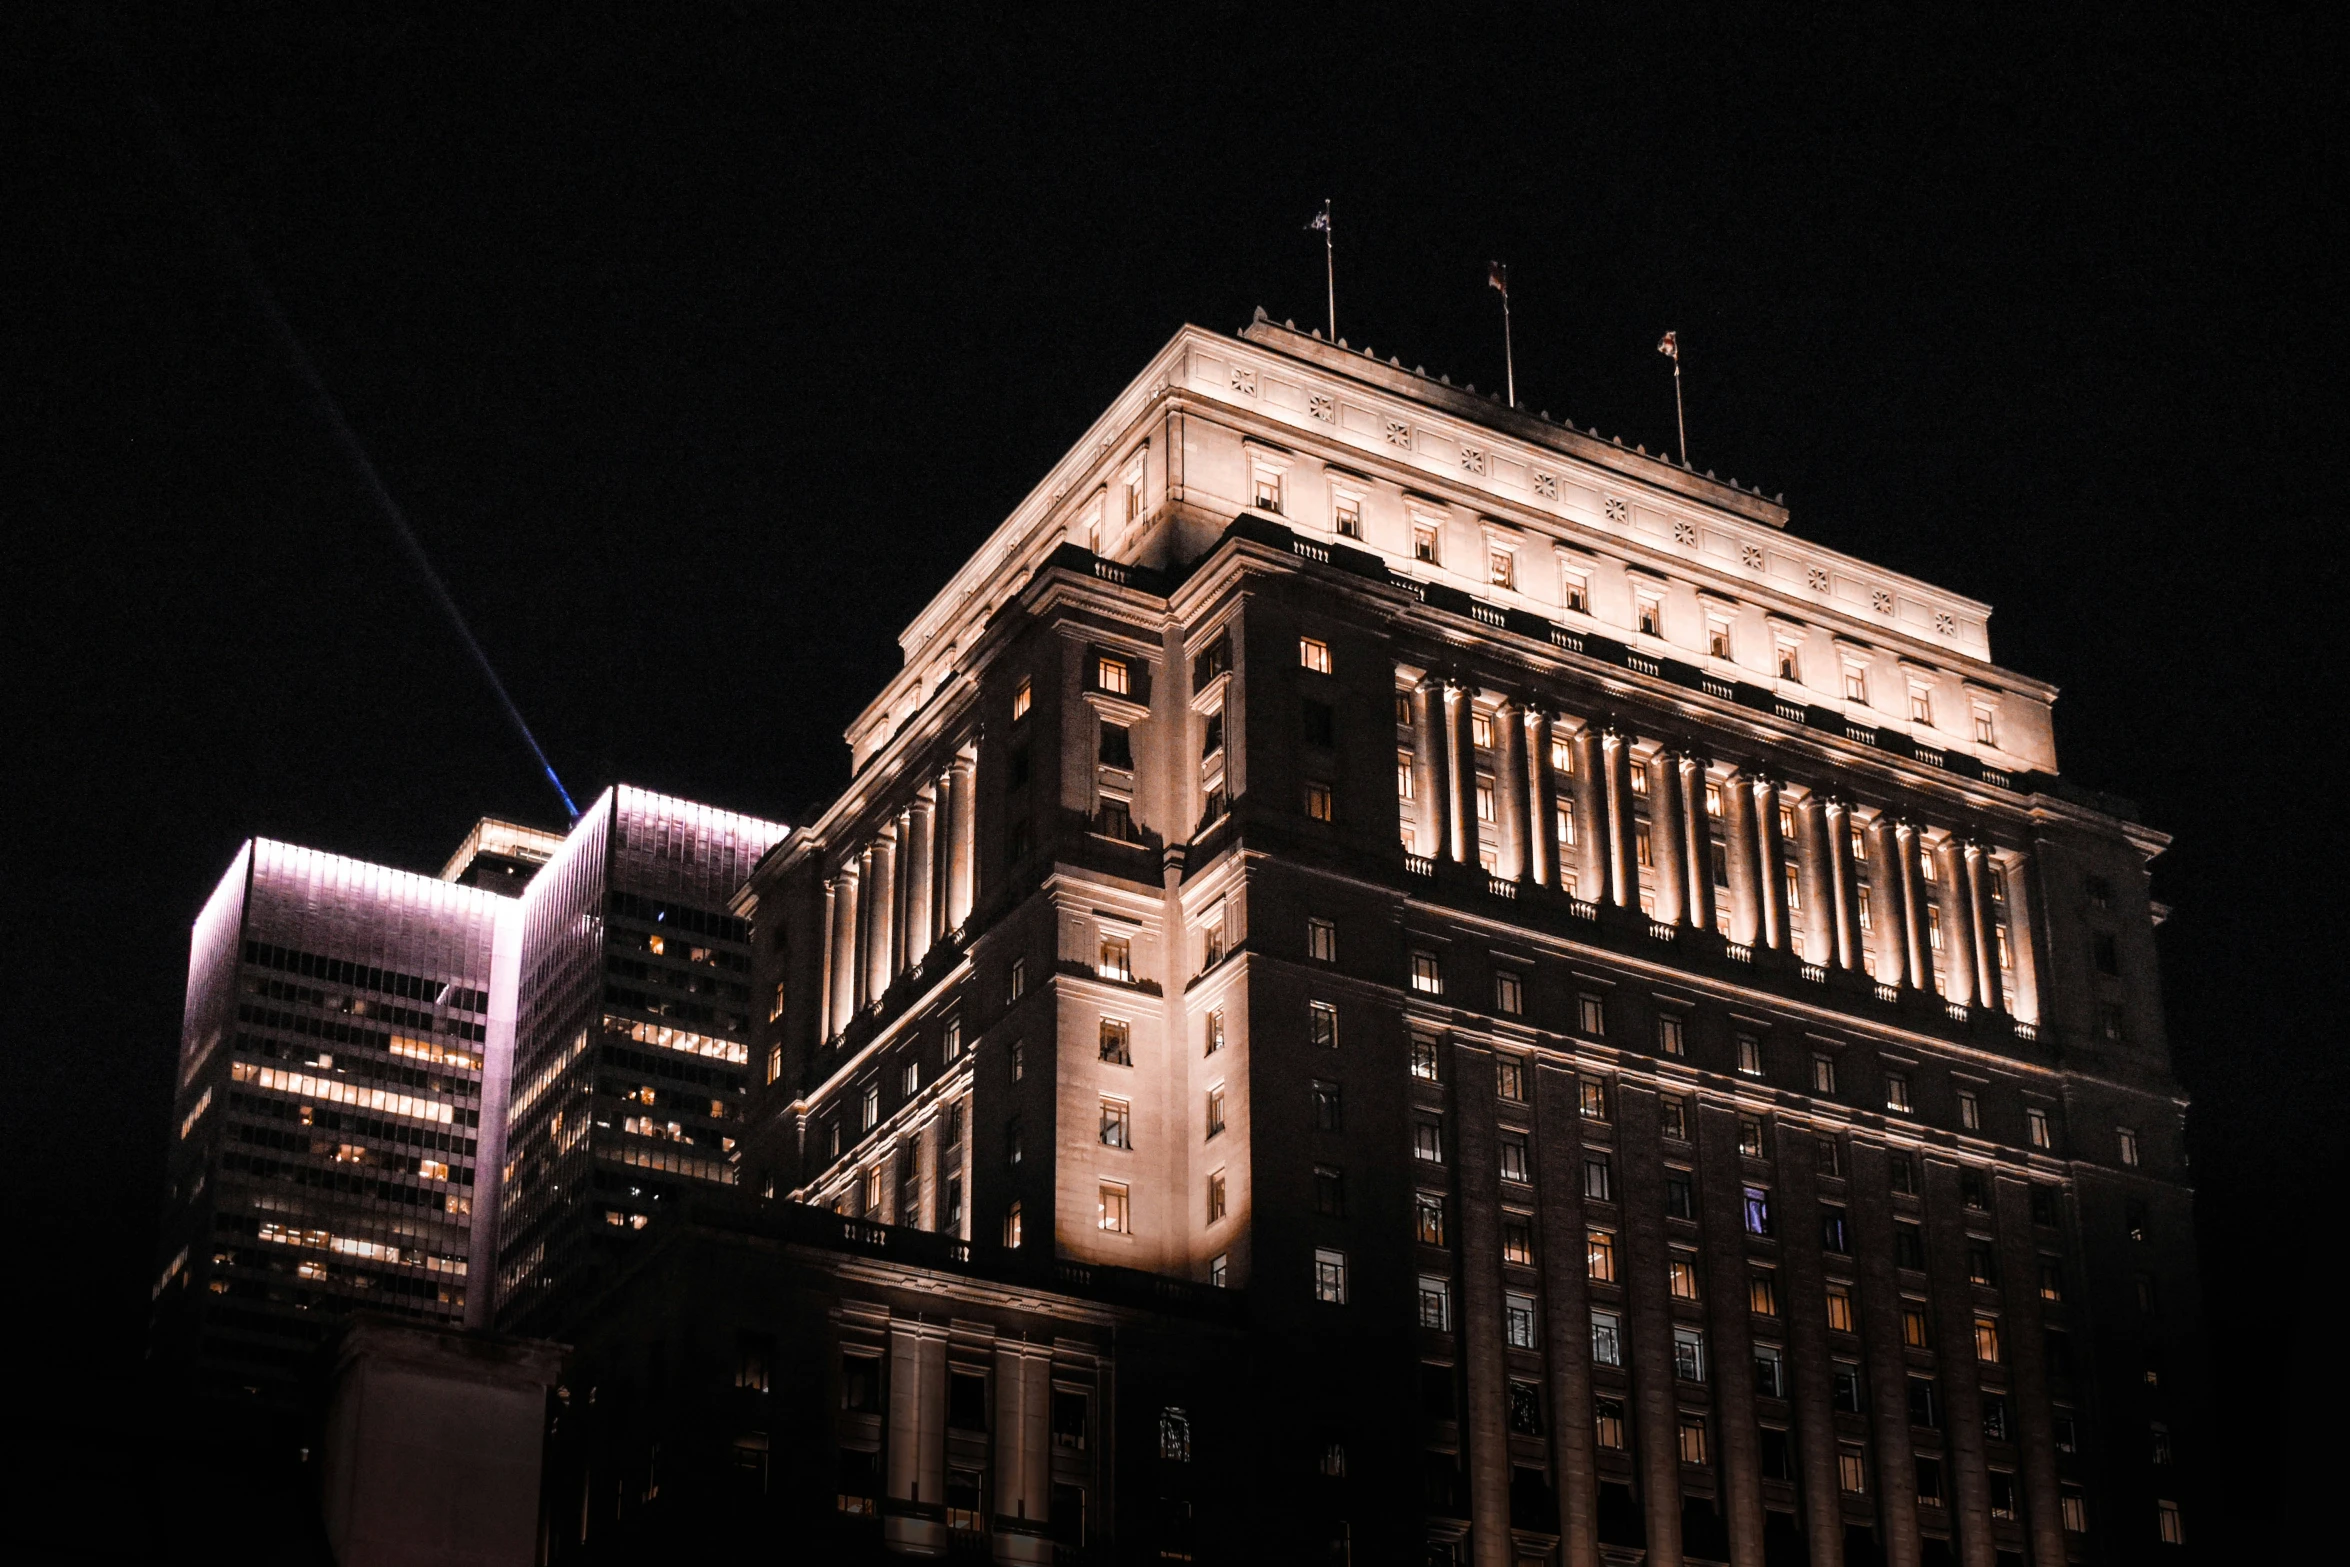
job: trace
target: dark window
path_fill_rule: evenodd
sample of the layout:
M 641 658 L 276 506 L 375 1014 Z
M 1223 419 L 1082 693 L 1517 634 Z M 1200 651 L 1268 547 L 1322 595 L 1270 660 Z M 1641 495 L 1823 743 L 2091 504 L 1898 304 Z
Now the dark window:
M 1426 1512 L 1434 1515 L 1457 1518 L 1465 1516 L 1460 1460 L 1455 1453 L 1428 1451 L 1423 1454 L 1423 1505 Z
M 1020 787 L 1027 783 L 1030 776 L 1030 750 L 1025 744 L 1012 749 L 1007 760 L 1007 778 L 1009 786 Z
M 1840 1412 L 1859 1414 L 1864 1411 L 1860 1366 L 1855 1362 L 1838 1361 L 1833 1364 L 1831 1389 L 1833 1407 Z
M 1420 1365 L 1420 1397 L 1423 1417 L 1432 1421 L 1449 1421 L 1456 1417 L 1453 1368 L 1448 1365 L 1424 1362 Z
M 972 1431 L 984 1431 L 987 1427 L 987 1381 L 983 1374 L 956 1371 L 949 1374 L 948 1423 L 951 1428 Z
M 1544 1430 L 1542 1394 L 1538 1383 L 1512 1379 L 1508 1386 L 1508 1422 L 1511 1431 L 1532 1436 L 1541 1436 Z
M 2054 1227 L 2058 1222 L 2058 1207 L 2056 1190 L 2050 1186 L 2036 1184 L 2031 1188 L 2030 1199 L 2031 1216 L 2033 1224 Z
M 1050 1408 L 1051 1429 L 1055 1445 L 1082 1450 L 1086 1445 L 1088 1410 L 1086 1393 L 1056 1388 L 1052 1392 Z
M 1015 863 L 1026 859 L 1032 847 L 1030 823 L 1023 817 L 1010 823 L 1007 830 L 1006 841 L 1007 859 Z
M 1206 717 L 1202 751 L 1202 757 L 1211 756 L 1221 749 L 1224 743 L 1224 713 L 1220 707 Z
M 1335 716 L 1329 703 L 1309 698 L 1302 702 L 1302 735 L 1307 744 L 1325 749 L 1333 747 L 1335 743 Z
M 2125 1228 L 2128 1238 L 2133 1241 L 2145 1241 L 2148 1237 L 2148 1212 L 2145 1202 L 2131 1199 L 2125 1206 Z
M 2006 1395 L 1998 1393 L 1985 1393 L 1982 1400 L 1983 1434 L 1986 1440 L 2004 1442 L 2010 1440 L 2010 1412 Z
M 1914 1221 L 1896 1220 L 1893 1227 L 1894 1255 L 1897 1267 L 1922 1271 L 1926 1267 L 1922 1227 Z
M 2103 877 L 2091 876 L 2086 880 L 2086 889 L 2091 906 L 2101 909 L 2110 909 L 2113 899 L 2113 890 L 2110 882 Z
M 1669 1216 L 1684 1219 L 1696 1218 L 1693 1182 L 1690 1172 L 1668 1169 L 1665 1180 L 1666 1210 Z
M 1938 1400 L 1936 1384 L 1931 1378 L 1912 1375 L 1908 1378 L 1907 1389 L 1909 1421 L 1911 1425 L 1938 1429 L 1940 1425 Z
M 1788 1430 L 1766 1426 L 1761 1432 L 1760 1457 L 1763 1478 L 1789 1482 L 1795 1479 L 1793 1445 Z
M 1971 1283 L 1994 1288 L 1999 1282 L 1995 1247 L 1991 1241 L 1970 1236 L 1966 1248 L 1968 1271 Z
M 2045 1360 L 2050 1376 L 2069 1377 L 2073 1372 L 2070 1334 L 2060 1329 L 2049 1328 L 2044 1330 Z
M 1821 1213 L 1821 1245 L 1828 1252 L 1848 1255 L 1850 1251 L 1846 1213 L 1844 1208 L 1837 1206 L 1823 1206 Z
M 1341 1084 L 1330 1081 L 1316 1080 L 1312 1086 L 1314 1122 L 1317 1131 L 1340 1131 L 1344 1125 Z
M 1050 1512 L 1051 1516 L 1050 1531 L 1055 1542 L 1073 1550 L 1083 1547 L 1086 1539 L 1086 1491 L 1081 1485 L 1054 1482 L 1051 1489 Z
M 2099 932 L 2092 935 L 2093 962 L 2098 973 L 2108 976 L 2118 976 L 2120 972 L 2117 937 L 2111 933 Z
M 881 1363 L 878 1356 L 852 1355 L 843 1356 L 842 1367 L 843 1407 L 854 1412 L 877 1413 L 881 1411 Z
M 1975 1211 L 1988 1211 L 1990 1206 L 1988 1179 L 1983 1171 L 1969 1168 L 1961 1170 L 1961 1185 L 1963 1204 L 1969 1209 Z
M 1918 1191 L 1917 1167 L 1912 1156 L 1903 1151 L 1895 1151 L 1889 1154 L 1889 1178 L 1891 1190 L 1899 1194 L 1916 1195 Z
M 1557 1512 L 1547 1473 L 1544 1469 L 1514 1464 L 1511 1473 L 1509 1504 L 1510 1522 L 1516 1528 L 1552 1533 L 1557 1527 Z
M 1938 1457 L 1919 1456 L 1914 1463 L 1919 1502 L 1937 1506 L 1943 1501 L 1942 1464 Z
M 1103 835 L 1125 842 L 1139 841 L 1128 801 L 1106 797 L 1100 803 L 1099 830 Z
M 1196 655 L 1193 662 L 1193 682 L 1195 689 L 1204 687 L 1218 675 L 1231 668 L 1231 650 L 1228 635 L 1219 635 L 1209 646 Z
M 1343 1217 L 1345 1212 L 1344 1179 L 1341 1170 L 1326 1166 L 1316 1166 L 1314 1173 L 1316 1212 L 1328 1217 Z
M 1130 731 L 1126 726 L 1106 722 L 1101 725 L 1099 760 L 1104 765 L 1131 770 L 1133 766 Z

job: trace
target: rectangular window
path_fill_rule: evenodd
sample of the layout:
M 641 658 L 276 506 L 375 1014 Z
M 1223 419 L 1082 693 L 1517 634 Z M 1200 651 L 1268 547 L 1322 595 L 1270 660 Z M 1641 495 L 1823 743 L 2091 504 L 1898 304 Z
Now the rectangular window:
M 1591 1312 L 1591 1335 L 1592 1359 L 1596 1365 L 1620 1368 L 1623 1364 L 1623 1335 L 1620 1315 L 1616 1312 L 1596 1309 Z
M 1415 1227 L 1417 1239 L 1424 1244 L 1440 1247 L 1446 1245 L 1446 1198 L 1440 1193 L 1421 1191 L 1415 1197 Z
M 1505 1291 L 1504 1304 L 1505 1340 L 1511 1348 L 1530 1350 L 1538 1348 L 1535 1300 L 1531 1295 Z
M 1098 1209 L 1099 1227 L 1106 1232 L 1123 1234 L 1131 1232 L 1128 1188 L 1123 1183 L 1103 1182 L 1099 1185 Z
M 1492 586 L 1514 590 L 1517 584 L 1517 558 L 1515 552 L 1500 548 L 1491 548 L 1489 552 L 1489 580 Z
M 1582 993 L 1578 998 L 1578 1021 L 1580 1033 L 1592 1038 L 1602 1038 L 1605 1034 L 1605 1009 L 1602 997 L 1589 993 Z
M 1910 693 L 1910 715 L 1913 722 L 1929 726 L 1933 724 L 1933 711 L 1931 693 L 1925 688 L 1912 686 Z
M 1861 1368 L 1858 1362 L 1839 1359 L 1831 1363 L 1831 1407 L 1836 1412 L 1855 1414 L 1864 1413 L 1865 1406 Z
M 1725 620 L 1707 617 L 1707 643 L 1709 656 L 1722 660 L 1730 660 L 1732 656 L 1730 624 Z
M 1777 643 L 1775 650 L 1775 667 L 1778 678 L 1785 681 L 1800 683 L 1800 669 L 1798 648 L 1792 643 Z
M 1759 1116 L 1741 1111 L 1738 1116 L 1739 1149 L 1742 1156 L 1759 1160 L 1767 1157 L 1763 1122 Z
M 1003 1228 L 1003 1244 L 1008 1249 L 1018 1250 L 1022 1243 L 1022 1213 L 1020 1201 L 1015 1200 L 1007 1207 Z
M 1562 567 L 1562 605 L 1565 609 L 1581 614 L 1589 614 L 1590 601 L 1588 576 L 1585 572 L 1568 567 Z
M 1500 1099 L 1522 1104 L 1526 1099 L 1526 1064 L 1523 1058 L 1507 1055 L 1496 1056 L 1496 1083 L 1497 1095 Z
M 1861 1495 L 1866 1493 L 1866 1471 L 1863 1450 L 1855 1445 L 1843 1445 L 1838 1450 L 1838 1475 L 1839 1489 L 1846 1494 Z
M 1757 1343 L 1753 1349 L 1756 1379 L 1756 1391 L 1759 1396 L 1777 1399 L 1785 1397 L 1786 1378 L 1782 1351 L 1776 1346 Z
M 1999 1322 L 1997 1318 L 1987 1315 L 1977 1314 L 1973 1323 L 1975 1351 L 1978 1360 L 1987 1364 L 2002 1364 L 2002 1348 Z
M 1673 1356 L 1676 1379 L 1697 1383 L 1705 1382 L 1705 1351 L 1702 1330 L 1677 1325 L 1673 1331 Z
M 1261 468 L 1255 471 L 1253 487 L 1253 504 L 1256 509 L 1278 515 L 1283 512 L 1283 476 L 1277 472 Z
M 1129 1105 L 1125 1101 L 1105 1098 L 1100 1101 L 1099 1139 L 1106 1146 L 1124 1149 L 1131 1148 L 1131 1113 Z
M 1758 1077 L 1763 1076 L 1762 1046 L 1758 1036 L 1741 1032 L 1736 1037 L 1737 1070 L 1743 1075 Z
M 1972 1131 L 1981 1129 L 1981 1117 L 1979 1096 L 1974 1090 L 1958 1090 L 1957 1100 L 1962 1128 Z
M 2087 1529 L 2086 1505 L 2085 1494 L 2079 1487 L 2067 1485 L 2060 1491 L 2060 1514 L 2063 1527 L 2067 1533 L 2085 1533 Z
M 1315 1080 L 1312 1085 L 1313 1112 L 1316 1130 L 1336 1132 L 1343 1129 L 1342 1085 L 1334 1081 Z
M 1759 1269 L 1750 1273 L 1749 1301 L 1750 1311 L 1755 1314 L 1775 1318 L 1780 1314 L 1774 1271 Z
M 1594 1433 L 1596 1445 L 1603 1448 L 1621 1450 L 1626 1446 L 1624 1404 L 1620 1399 L 1602 1398 L 1594 1402 Z
M 1304 784 L 1304 812 L 1310 819 L 1327 823 L 1334 821 L 1334 794 L 1331 785 L 1327 781 L 1309 780 Z
M 1922 1506 L 1939 1508 L 1943 1505 L 1942 1482 L 1942 1463 L 1939 1457 L 1921 1456 L 1915 1458 L 1914 1469 L 1917 1499 Z
M 1301 667 L 1310 671 L 1323 674 L 1331 674 L 1331 660 L 1329 647 L 1326 642 L 1311 637 L 1301 637 L 1299 644 L 1299 659 Z
M 1681 1463 L 1691 1465 L 1704 1465 L 1707 1461 L 1706 1422 L 1703 1415 L 1685 1412 L 1678 1417 L 1677 1432 L 1678 1453 Z
M 1209 1175 L 1207 1194 L 1207 1219 L 1211 1224 L 1225 1218 L 1227 1210 L 1227 1189 L 1225 1172 L 1219 1170 Z
M 1907 1379 L 1908 1418 L 1912 1426 L 1939 1429 L 1941 1424 L 1937 1385 L 1932 1378 L 1912 1374 Z
M 1654 864 L 1653 842 L 1650 823 L 1638 820 L 1635 824 L 1635 860 L 1638 867 L 1653 868 Z
M 1694 1193 L 1694 1173 L 1685 1168 L 1667 1166 L 1665 1173 L 1665 1206 L 1667 1215 L 1672 1218 L 1693 1220 L 1697 1217 Z
M 1897 1219 L 1893 1223 L 1894 1260 L 1898 1268 L 1921 1271 L 1926 1266 L 1922 1226 L 1912 1221 Z
M 1824 1205 L 1821 1211 L 1821 1244 L 1824 1250 L 1841 1255 L 1850 1255 L 1849 1237 L 1846 1211 L 1842 1206 Z
M 1209 1283 L 1212 1288 L 1222 1289 L 1229 1287 L 1229 1257 L 1227 1253 L 1220 1253 L 1210 1260 L 1209 1269 Z
M 1495 972 L 1495 1009 L 1506 1015 L 1517 1016 L 1523 1012 L 1522 980 L 1517 973 L 1504 969 Z M 1514 1098 L 1523 1097 L 1519 1094 L 1508 1096 Z
M 1480 750 L 1491 750 L 1494 745 L 1494 720 L 1490 714 L 1473 710 L 1471 714 L 1471 737 L 1473 748 Z M 1490 780 L 1480 780 L 1480 789 L 1489 796 L 1492 787 Z M 1493 820 L 1488 808 L 1480 806 L 1480 819 Z
M 2030 1144 L 2035 1148 L 2046 1150 L 2053 1149 L 2053 1139 L 2050 1119 L 2047 1110 L 2036 1107 L 2026 1109 L 2027 1128 Z
M 1742 1211 L 1746 1233 L 1760 1237 L 1768 1237 L 1774 1234 L 1768 1189 L 1753 1185 L 1743 1187 Z
M 1307 922 L 1307 952 L 1310 960 L 1327 963 L 1335 961 L 1335 925 L 1331 920 L 1319 918 L 1309 918 Z
M 1696 1253 L 1675 1249 L 1668 1254 L 1668 1288 L 1672 1298 L 1693 1301 L 1699 1299 L 1698 1268 Z
M 1636 616 L 1637 629 L 1641 634 L 1653 637 L 1662 637 L 1663 610 L 1660 600 L 1642 595 L 1637 599 Z
M 1440 1071 L 1438 1045 L 1435 1039 L 1426 1035 L 1413 1034 L 1411 1041 L 1410 1070 L 1415 1079 L 1431 1082 L 1439 1081 Z
M 1134 977 L 1132 965 L 1131 937 L 1106 932 L 1100 937 L 1097 967 L 1097 972 L 1102 979 L 1131 983 Z
M 1594 1227 L 1587 1230 L 1587 1271 L 1590 1281 L 1600 1283 L 1616 1283 L 1617 1277 L 1615 1238 L 1611 1231 Z
M 1844 688 L 1846 700 L 1864 705 L 1868 703 L 1867 677 L 1865 670 L 1859 666 L 1849 665 L 1845 668 Z
M 1417 1159 L 1436 1164 L 1443 1163 L 1442 1135 L 1440 1122 L 1426 1118 L 1417 1118 L 1413 1125 L 1414 1152 Z
M 1342 493 L 1334 501 L 1334 530 L 1341 537 L 1359 540 L 1363 538 L 1360 498 Z
M 1451 1326 L 1451 1293 L 1448 1280 L 1438 1276 L 1421 1275 L 1418 1282 L 1419 1319 L 1421 1327 L 1449 1333 Z
M 1554 803 L 1554 835 L 1559 844 L 1571 847 L 1577 843 L 1577 836 L 1573 801 L 1561 799 Z
M 1433 525 L 1415 522 L 1413 529 L 1413 548 L 1414 558 L 1422 563 L 1440 564 L 1438 531 Z
M 1204 1028 L 1204 1055 L 1214 1055 L 1223 1049 L 1225 1041 L 1224 1016 L 1221 1007 L 1207 1011 Z
M 1579 1110 L 1584 1118 L 1605 1122 L 1608 1118 L 1606 1086 L 1603 1080 L 1585 1075 L 1579 1079 Z
M 1685 1053 L 1685 1035 L 1684 1020 L 1678 1013 L 1662 1012 L 1657 1017 L 1657 1030 L 1658 1048 L 1662 1054 L 1678 1057 Z
M 1504 1263 L 1532 1266 L 1534 1261 L 1532 1219 L 1528 1214 L 1504 1212 L 1501 1227 L 1502 1250 Z
M 1846 1333 L 1856 1332 L 1856 1321 L 1850 1286 L 1840 1281 L 1829 1281 L 1825 1287 L 1828 1326 L 1831 1330 Z
M 1909 1348 L 1924 1349 L 1932 1347 L 1928 1309 L 1924 1302 L 1905 1297 L 1900 1308 L 1900 1316 L 1904 1346 Z
M 1524 1134 L 1505 1131 L 1499 1135 L 1497 1146 L 1499 1172 L 1502 1179 L 1520 1183 L 1531 1182 L 1528 1142 Z
M 1678 1095 L 1664 1094 L 1658 1096 L 1661 1133 L 1664 1137 L 1685 1142 L 1689 1140 L 1687 1100 Z
M 1206 1096 L 1205 1137 L 1210 1140 L 1221 1134 L 1225 1128 L 1225 1089 L 1219 1085 L 1208 1090 Z
M 1988 1288 L 1995 1288 L 1998 1283 L 1998 1273 L 1995 1243 L 1988 1238 L 1968 1236 L 1965 1249 L 1970 1282 Z
M 1309 1002 L 1309 1039 L 1314 1046 L 1325 1049 L 1336 1049 L 1339 1043 L 1337 1010 L 1335 1003 L 1317 1000 Z
M 1124 1066 L 1132 1066 L 1129 1024 L 1122 1020 L 1103 1018 L 1100 1023 L 1099 1042 L 1099 1059 L 1106 1063 Z
M 1831 1056 L 1816 1054 L 1812 1057 L 1811 1082 L 1814 1094 L 1831 1095 L 1836 1092 L 1836 1062 Z
M 1131 771 L 1134 765 L 1130 729 L 1123 725 L 1104 721 L 1101 725 L 1096 759 L 1103 765 Z
M 1584 1196 L 1589 1200 L 1612 1201 L 1612 1171 L 1609 1156 L 1604 1153 L 1586 1153 L 1584 1160 Z
M 1123 659 L 1103 655 L 1097 657 L 1095 670 L 1097 687 L 1107 693 L 1122 695 L 1130 694 L 1131 678 L 1129 666 Z
M 1905 1072 L 1890 1071 L 1886 1075 L 1886 1107 L 1889 1111 L 1908 1113 L 1912 1110 L 1909 1079 Z
M 1316 1166 L 1314 1170 L 1314 1184 L 1316 1212 L 1323 1217 L 1342 1218 L 1345 1213 L 1345 1196 L 1342 1170 L 1329 1166 Z
M 1314 1276 L 1315 1298 L 1320 1303 L 1343 1305 L 1347 1299 L 1347 1259 L 1342 1251 L 1318 1247 L 1314 1254 Z
M 1410 971 L 1411 987 L 1415 992 L 1432 995 L 1441 995 L 1443 990 L 1440 962 L 1437 953 L 1431 949 L 1413 948 L 1410 959 L 1411 967 Z
M 1017 683 L 1012 702 L 1012 720 L 1016 723 L 1025 718 L 1032 705 L 1032 682 L 1028 677 L 1024 677 Z
M 2139 1143 L 2135 1131 L 2126 1127 L 2117 1127 L 2116 1132 L 2118 1152 L 2121 1164 L 2128 1167 L 2137 1167 L 2140 1163 Z

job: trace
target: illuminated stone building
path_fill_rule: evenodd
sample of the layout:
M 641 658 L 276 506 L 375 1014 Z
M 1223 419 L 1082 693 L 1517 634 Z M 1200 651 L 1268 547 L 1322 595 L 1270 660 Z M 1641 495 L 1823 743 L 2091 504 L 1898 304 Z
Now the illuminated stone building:
M 2177 1087 L 2168 1074 L 2146 871 L 2165 839 L 2057 775 L 2049 686 L 1992 662 L 1985 605 L 1799 539 L 1777 500 L 1262 318 L 1237 337 L 1181 331 L 904 632 L 905 667 L 850 730 L 854 782 L 764 860 L 735 907 L 753 925 L 759 1024 L 744 1171 L 754 1211 L 703 1227 L 677 1266 L 725 1251 L 773 1283 L 675 1330 L 735 1399 L 736 1464 L 878 1548 L 1045 1560 L 1045 1543 L 1141 1559 L 2035 1564 L 2155 1559 L 2191 1516 L 2194 1283 Z M 1130 1380 L 1103 1299 L 1160 1280 L 1170 1322 L 1201 1322 L 1188 1391 L 1165 1363 Z M 1116 1402 L 1079 1463 L 1051 1413 L 1060 1394 Z M 588 1358 L 641 1392 L 657 1375 L 613 1326 Z

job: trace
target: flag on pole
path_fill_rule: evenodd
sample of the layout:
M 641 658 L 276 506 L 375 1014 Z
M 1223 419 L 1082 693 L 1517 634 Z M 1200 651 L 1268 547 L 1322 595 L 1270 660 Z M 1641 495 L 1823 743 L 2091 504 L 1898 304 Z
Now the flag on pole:
M 1668 331 L 1662 337 L 1657 348 L 1658 352 L 1678 364 L 1677 331 Z
M 1328 233 L 1331 229 L 1330 203 L 1326 200 L 1323 208 L 1314 216 L 1306 227 L 1307 231 Z
M 1509 292 L 1507 270 L 1506 265 L 1498 262 L 1489 262 L 1488 285 L 1499 291 L 1507 300 Z

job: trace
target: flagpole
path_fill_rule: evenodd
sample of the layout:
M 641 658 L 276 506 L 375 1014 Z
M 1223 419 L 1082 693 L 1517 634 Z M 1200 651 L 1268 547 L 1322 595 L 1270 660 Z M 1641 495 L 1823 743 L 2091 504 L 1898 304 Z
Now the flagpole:
M 1326 199 L 1324 213 L 1324 226 L 1326 261 L 1326 280 L 1328 295 L 1328 325 L 1330 341 L 1335 344 L 1337 337 L 1335 329 L 1334 242 L 1334 232 L 1329 219 L 1330 202 Z
M 1685 416 L 1682 389 L 1681 365 L 1677 352 L 1674 357 L 1674 374 L 1676 398 L 1676 411 L 1681 450 L 1680 454 L 1683 466 L 1687 467 L 1690 461 L 1687 446 Z
M 1512 342 L 1509 297 L 1506 290 L 1503 295 L 1505 335 L 1505 369 L 1508 405 L 1514 409 L 1515 405 L 1514 376 L 1514 354 Z

